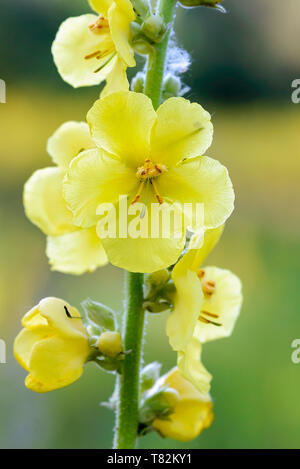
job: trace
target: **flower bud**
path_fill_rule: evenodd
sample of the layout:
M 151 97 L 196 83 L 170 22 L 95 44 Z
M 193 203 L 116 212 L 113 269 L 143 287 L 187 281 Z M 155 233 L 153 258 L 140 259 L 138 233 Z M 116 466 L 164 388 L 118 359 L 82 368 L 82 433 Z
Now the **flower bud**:
M 150 15 L 145 21 L 142 27 L 142 31 L 147 37 L 155 42 L 159 42 L 162 38 L 166 30 L 164 26 L 163 19 L 158 15 Z
M 99 350 L 104 356 L 112 358 L 117 356 L 118 355 L 123 351 L 121 334 L 118 332 L 114 332 L 109 331 L 102 333 L 97 344 Z
M 168 75 L 164 82 L 163 91 L 164 100 L 165 99 L 167 99 L 171 97 L 176 97 L 180 95 L 180 91 L 182 86 L 180 78 L 173 75 Z
M 147 393 L 146 392 L 146 397 L 143 402 L 140 411 L 139 421 L 144 425 L 150 426 L 155 419 L 163 419 L 163 420 L 173 413 L 175 407 L 179 398 L 179 394 L 176 390 L 169 388 L 161 388 L 158 386 L 154 386 L 154 388 Z
M 221 11 L 225 12 L 225 9 L 221 6 L 217 4 L 219 4 L 223 1 L 221 0 L 180 0 L 179 4 L 180 3 L 183 6 L 193 8 L 193 7 L 204 6 L 208 7 L 217 8 Z
M 142 72 L 138 72 L 131 82 L 131 90 L 138 93 L 143 93 L 144 87 L 145 77 L 143 73 Z
M 141 373 L 141 387 L 143 391 L 147 390 L 153 387 L 157 380 L 159 379 L 161 367 L 162 366 L 159 362 L 154 362 L 149 364 L 144 367 Z

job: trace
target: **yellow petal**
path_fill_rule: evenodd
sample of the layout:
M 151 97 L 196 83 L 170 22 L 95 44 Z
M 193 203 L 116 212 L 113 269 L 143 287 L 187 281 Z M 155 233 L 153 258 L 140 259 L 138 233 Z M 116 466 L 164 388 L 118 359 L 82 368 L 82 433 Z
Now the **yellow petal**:
M 187 269 L 197 272 L 200 267 L 204 261 L 213 249 L 219 240 L 222 234 L 224 229 L 224 224 L 215 229 L 205 231 L 203 246 L 199 249 L 192 249 L 187 252 L 179 261 L 174 268 L 173 272 L 173 276 L 178 276 L 182 272 L 183 272 Z
M 205 300 L 202 307 L 202 310 L 218 317 L 214 320 L 223 325 L 220 327 L 198 321 L 194 334 L 194 336 L 202 343 L 221 338 L 230 336 L 240 312 L 242 301 L 241 283 L 238 277 L 229 271 L 215 267 L 206 267 L 202 270 L 205 272 L 202 282 L 210 281 L 215 283 L 215 292 L 210 296 L 205 296 Z M 209 319 L 213 319 L 211 316 L 203 315 Z
M 89 112 L 87 118 L 91 128 L 92 135 L 98 146 L 103 148 L 108 152 L 118 156 L 125 163 L 137 169 L 145 160 L 149 156 L 150 148 L 150 135 L 152 127 L 156 119 L 156 114 L 154 110 L 150 99 L 141 93 L 127 92 L 117 92 L 109 95 L 102 99 L 97 101 Z
M 30 372 L 25 381 L 26 386 L 33 391 L 41 393 L 52 391 L 66 386 L 77 380 L 81 375 L 83 370 L 83 366 L 88 356 L 89 352 L 88 341 L 83 339 L 68 340 L 57 337 L 51 337 L 40 341 L 33 346 L 29 364 Z
M 38 306 L 39 311 L 42 316 L 47 319 L 49 326 L 55 330 L 57 334 L 66 338 L 79 339 L 83 339 L 87 341 L 87 333 L 84 327 L 78 310 L 65 301 L 54 297 L 49 297 L 41 300 Z M 66 308 L 71 317 L 68 317 L 67 313 Z
M 62 124 L 48 140 L 47 150 L 51 157 L 54 163 L 66 170 L 68 168 L 69 164 L 74 157 L 78 156 L 79 153 L 88 149 L 95 148 L 95 145 L 91 137 L 87 123 L 70 121 Z
M 155 419 L 153 426 L 162 436 L 180 441 L 189 441 L 199 436 L 202 431 L 211 425 L 213 418 L 213 405 L 209 394 L 202 394 L 190 383 L 181 375 L 176 367 L 164 379 L 163 384 L 177 391 L 179 398 L 173 413 L 165 420 Z
M 178 352 L 178 369 L 182 374 L 185 379 L 192 383 L 199 392 L 203 394 L 207 394 L 210 390 L 210 384 L 212 377 L 206 369 L 201 362 L 201 356 L 202 346 L 200 342 L 196 339 L 192 338 L 186 347 L 184 352 Z
M 108 262 L 107 257 L 101 242 L 96 233 L 95 228 L 89 229 L 81 229 L 75 232 L 60 236 L 48 237 L 47 242 L 47 255 L 49 259 L 52 270 L 63 272 L 63 273 L 79 275 L 87 272 L 91 272 L 104 265 Z
M 34 307 L 33 307 L 30 311 L 26 313 L 22 319 L 22 324 L 24 328 L 34 331 L 34 330 L 38 330 L 42 328 L 49 328 L 49 325 L 47 319 L 42 316 L 39 311 L 38 305 Z
M 23 368 L 27 371 L 29 371 L 29 367 L 30 359 L 33 347 L 36 343 L 49 335 L 50 331 L 45 331 L 45 329 L 41 329 L 31 330 L 22 329 L 16 338 L 14 342 L 14 355 L 16 359 Z
M 90 150 L 82 153 L 72 161 L 69 171 L 64 183 L 64 195 L 67 202 L 74 215 L 74 220 L 76 224 L 85 228 L 91 227 L 96 224 L 99 218 L 96 214 L 96 210 L 99 204 L 104 203 L 115 203 L 118 199 L 120 195 L 130 193 L 136 185 L 137 181 L 134 171 L 118 161 L 110 157 L 105 155 L 99 150 Z
M 120 56 L 129 67 L 134 67 L 136 64 L 134 57 L 134 53 L 133 49 L 129 43 L 130 35 L 130 24 L 135 18 L 134 12 L 130 1 L 128 3 L 131 7 L 126 10 L 121 8 L 115 3 L 109 8 L 108 15 L 109 24 L 111 36 L 114 43 L 117 51 Z
M 157 111 L 157 122 L 153 129 L 151 140 L 151 152 L 153 160 L 156 162 L 162 163 L 169 167 L 173 167 L 184 158 L 193 157 L 203 155 L 212 143 L 213 127 L 210 118 L 210 114 L 206 111 L 197 103 L 193 103 L 183 98 L 174 98 L 169 99 L 162 104 Z
M 111 71 L 106 78 L 107 83 L 101 93 L 101 99 L 108 95 L 120 91 L 129 91 L 129 83 L 127 78 L 126 69 L 126 65 L 118 55 L 117 55 L 112 59 L 113 67 Z
M 24 189 L 24 204 L 26 214 L 30 221 L 39 227 L 45 234 L 52 235 L 60 235 L 72 231 L 76 229 L 73 224 L 73 216 L 71 211 L 67 209 L 66 203 L 62 194 L 62 183 L 64 176 L 64 171 L 59 168 L 46 168 L 36 171 L 26 183 Z
M 115 52 L 115 48 L 108 28 L 103 28 L 102 32 L 93 33 L 88 27 L 97 21 L 97 16 L 90 14 L 69 18 L 61 24 L 52 47 L 53 58 L 60 74 L 65 81 L 74 87 L 98 85 L 107 76 L 105 75 L 110 72 L 109 59 Z M 101 54 L 101 59 L 97 59 L 96 55 L 88 59 L 85 58 L 95 53 L 99 51 L 99 57 Z M 94 73 L 98 69 L 103 66 L 101 72 Z
M 113 3 L 113 0 L 88 0 L 88 2 L 93 10 L 105 17 L 109 16 L 108 15 L 108 11 L 110 7 Z
M 227 169 L 216 160 L 208 157 L 199 157 L 186 162 L 170 170 L 157 179 L 157 186 L 162 197 L 183 204 L 192 203 L 195 214 L 195 204 L 203 204 L 204 214 L 204 227 L 202 218 L 201 216 L 196 224 L 195 218 L 192 222 L 191 229 L 196 232 L 202 229 L 213 229 L 223 224 L 233 211 L 234 205 L 234 193 L 231 181 L 229 177 Z
M 155 222 L 156 218 L 152 218 L 154 220 L 153 227 L 157 228 L 157 232 L 152 231 L 151 219 L 151 203 L 153 200 L 149 195 L 146 213 L 141 217 L 143 210 L 143 204 L 139 204 L 131 205 L 132 215 L 130 211 L 127 220 L 120 229 L 120 221 L 124 216 L 119 216 L 119 212 L 125 213 L 131 203 L 132 197 L 125 201 L 124 208 L 120 209 L 116 205 L 116 236 L 104 237 L 100 228 L 101 222 L 99 222 L 97 229 L 98 236 L 101 237 L 103 245 L 108 257 L 109 261 L 114 265 L 132 272 L 149 273 L 163 269 L 175 263 L 184 247 L 185 241 L 185 234 L 182 230 L 177 232 L 175 229 L 174 219 L 171 215 L 170 232 L 167 237 L 164 237 L 162 229 L 165 223 L 161 222 L 158 228 Z M 160 220 L 163 220 L 164 213 L 168 211 L 167 203 L 159 206 Z
M 176 288 L 176 292 L 174 302 L 174 310 L 169 317 L 167 323 L 167 334 L 169 338 L 170 344 L 173 350 L 180 351 L 184 350 L 189 342 L 192 338 L 202 305 L 203 301 L 203 294 L 200 281 L 195 273 L 187 269 L 183 272 L 173 271 L 173 278 Z

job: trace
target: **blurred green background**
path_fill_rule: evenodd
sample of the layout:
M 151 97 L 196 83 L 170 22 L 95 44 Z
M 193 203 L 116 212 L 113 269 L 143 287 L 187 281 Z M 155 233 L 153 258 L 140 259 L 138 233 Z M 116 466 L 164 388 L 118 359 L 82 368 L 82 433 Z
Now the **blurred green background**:
M 231 269 L 243 279 L 245 302 L 232 338 L 206 345 L 203 360 L 214 376 L 212 391 L 215 403 L 215 423 L 194 442 L 183 444 L 150 435 L 139 441 L 142 448 L 300 448 L 300 366 L 291 362 L 291 342 L 300 336 L 300 244 L 299 239 L 300 105 L 291 104 L 291 81 L 300 77 L 299 49 L 300 33 L 300 0 L 226 0 L 228 15 L 219 14 L 209 9 L 178 10 L 177 27 L 179 43 L 191 52 L 192 66 L 185 76 L 186 83 L 192 87 L 187 97 L 197 100 L 214 115 L 215 135 L 214 143 L 208 154 L 218 159 L 229 168 L 237 196 L 236 209 L 227 226 L 223 239 L 207 262 Z M 78 278 L 50 272 L 44 252 L 45 238 L 24 216 L 22 204 L 22 185 L 34 170 L 50 164 L 45 148 L 47 138 L 64 120 L 82 120 L 99 92 L 97 88 L 73 90 L 60 79 L 51 60 L 50 46 L 60 22 L 66 17 L 88 11 L 84 0 L 42 2 L 37 0 L 2 0 L 0 8 L 0 77 L 7 82 L 7 104 L 0 104 L 0 221 L 0 337 L 7 342 L 7 364 L 0 365 L 0 448 L 110 448 L 112 439 L 113 415 L 99 403 L 110 398 L 114 377 L 100 372 L 92 365 L 87 366 L 83 377 L 71 387 L 46 395 L 34 395 L 23 386 L 25 372 L 14 361 L 12 350 L 13 337 L 19 332 L 21 316 L 43 297 L 51 295 L 61 297 L 78 306 L 83 297 L 89 296 L 107 303 L 122 312 L 122 271 L 111 267 Z M 175 364 L 176 356 L 170 349 L 165 334 L 165 316 L 151 316 L 148 320 L 145 361 L 162 360 L 164 372 Z

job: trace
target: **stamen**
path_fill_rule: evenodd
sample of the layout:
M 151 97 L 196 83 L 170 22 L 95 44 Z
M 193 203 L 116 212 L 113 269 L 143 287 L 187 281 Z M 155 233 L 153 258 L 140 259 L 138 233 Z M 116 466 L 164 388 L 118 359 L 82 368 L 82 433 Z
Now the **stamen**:
M 205 275 L 205 271 L 203 269 L 199 269 L 198 273 L 197 274 L 198 278 L 201 280 Z
M 99 55 L 101 52 L 101 50 L 98 50 L 94 52 L 85 56 L 84 58 L 87 60 L 88 60 L 95 57 L 99 56 Z
M 99 17 L 96 21 L 96 22 L 90 25 L 89 24 L 89 29 L 93 32 L 97 33 L 100 30 L 104 28 L 108 28 L 109 27 L 109 23 L 107 19 L 103 17 Z
M 135 198 L 131 204 L 132 205 L 138 202 L 139 198 L 140 200 L 141 194 L 142 192 L 144 187 L 145 181 L 142 181 L 139 186 L 138 191 L 135 197 Z
M 201 313 L 209 316 L 214 318 L 218 318 L 220 316 L 218 315 L 204 310 L 202 311 L 201 312 Z
M 203 282 L 202 287 L 204 294 L 211 296 L 215 291 L 215 282 L 211 281 L 205 281 L 207 282 Z
M 202 313 L 206 314 L 208 313 L 204 311 L 203 310 L 198 318 L 198 320 L 206 324 L 210 324 L 214 325 L 218 327 L 222 327 L 222 324 L 220 323 L 216 323 L 218 322 L 213 321 L 202 316 Z
M 97 73 L 105 67 L 112 59 L 116 54 L 116 52 L 114 52 L 108 59 L 108 60 L 97 69 L 93 72 L 96 73 Z
M 160 205 L 161 204 L 163 203 L 163 198 L 160 196 L 157 185 L 154 179 L 151 179 L 151 182 L 153 186 L 156 196 L 157 199 Z

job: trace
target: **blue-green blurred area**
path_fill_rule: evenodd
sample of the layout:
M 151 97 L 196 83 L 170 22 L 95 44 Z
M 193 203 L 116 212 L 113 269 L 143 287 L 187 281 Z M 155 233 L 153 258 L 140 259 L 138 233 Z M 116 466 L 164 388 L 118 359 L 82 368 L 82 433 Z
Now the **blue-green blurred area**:
M 291 104 L 291 81 L 299 77 L 300 4 L 298 0 L 226 0 L 228 15 L 219 14 L 209 9 L 180 10 L 176 25 L 180 44 L 191 52 L 192 66 L 184 79 L 192 88 L 188 96 L 199 101 L 212 113 L 215 130 L 214 144 L 207 154 L 218 159 L 228 167 L 237 194 L 236 209 L 228 224 L 221 242 L 210 257 L 208 263 L 231 269 L 242 278 L 245 298 L 242 312 L 232 338 L 205 345 L 203 362 L 214 376 L 212 389 L 215 405 L 215 420 L 212 427 L 191 443 L 177 443 L 151 434 L 140 441 L 140 448 L 300 448 L 300 406 L 299 402 L 300 366 L 291 362 L 291 342 L 300 336 L 300 248 L 299 233 L 300 105 Z M 24 216 L 22 204 L 22 185 L 35 169 L 51 164 L 45 150 L 47 137 L 65 120 L 82 120 L 100 90 L 94 88 L 75 91 L 61 81 L 52 62 L 50 50 L 52 40 L 61 21 L 66 17 L 88 11 L 84 0 L 42 2 L 37 0 L 2 1 L 0 8 L 0 77 L 7 82 L 7 104 L 0 104 L 0 157 L 0 221 L 0 338 L 7 342 L 7 364 L 0 364 L 0 448 L 107 448 L 111 446 L 114 416 L 99 403 L 108 399 L 113 391 L 113 376 L 101 372 L 92 365 L 86 367 L 83 377 L 71 387 L 46 395 L 34 395 L 23 386 L 25 372 L 14 361 L 11 342 L 20 329 L 21 316 L 43 297 L 51 295 L 64 298 L 76 306 L 87 296 L 106 302 L 122 314 L 122 271 L 109 266 L 92 274 L 76 277 L 50 272 L 45 255 L 45 238 Z M 148 317 L 145 361 L 162 360 L 164 372 L 174 365 L 177 358 L 167 343 L 165 331 L 166 315 Z

